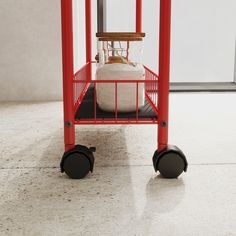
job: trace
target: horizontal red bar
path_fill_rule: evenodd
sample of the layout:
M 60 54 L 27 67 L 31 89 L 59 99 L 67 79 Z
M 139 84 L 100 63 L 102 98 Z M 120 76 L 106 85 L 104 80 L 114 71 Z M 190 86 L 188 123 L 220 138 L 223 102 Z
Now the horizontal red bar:
M 92 80 L 91 83 L 153 83 L 158 82 L 158 80 Z M 83 83 L 86 81 L 82 80 L 75 80 L 72 82 L 77 83 Z
M 158 120 L 137 120 L 139 121 L 133 120 L 95 120 L 76 120 L 75 123 L 77 125 L 88 125 L 95 124 L 99 125 L 104 124 L 110 125 L 119 124 L 128 124 L 126 125 L 133 124 L 158 124 Z

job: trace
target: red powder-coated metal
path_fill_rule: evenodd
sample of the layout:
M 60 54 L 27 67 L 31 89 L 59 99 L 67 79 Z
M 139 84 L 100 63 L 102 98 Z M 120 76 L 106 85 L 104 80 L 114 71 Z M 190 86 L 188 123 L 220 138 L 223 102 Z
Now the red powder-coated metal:
M 92 80 L 92 27 L 91 0 L 85 0 L 85 12 L 86 34 L 86 64 L 78 72 L 74 73 L 73 62 L 73 29 L 72 0 L 61 0 L 62 26 L 62 47 L 63 69 L 63 87 L 64 109 L 64 133 L 65 151 L 72 149 L 75 145 L 75 125 L 96 124 L 102 124 L 106 125 L 111 124 L 154 124 L 158 125 L 158 149 L 160 150 L 166 147 L 168 143 L 168 120 L 169 86 L 170 54 L 170 41 L 171 19 L 171 0 L 160 0 L 160 20 L 159 61 L 159 77 L 156 73 L 145 67 L 145 80 L 98 80 Z M 115 118 L 111 119 L 97 119 L 96 89 L 99 83 L 114 83 L 115 109 Z M 136 117 L 133 119 L 118 119 L 118 93 L 120 84 L 133 84 L 136 89 Z M 75 120 L 75 115 L 81 104 L 85 96 L 87 91 L 92 83 L 94 86 L 94 117 L 90 120 Z M 139 118 L 138 109 L 138 88 L 144 83 L 145 91 L 145 96 L 153 110 L 158 115 L 158 119 Z M 142 0 L 136 0 L 136 32 L 142 32 Z
M 136 32 L 142 32 L 142 0 L 136 0 Z
M 139 106 L 138 101 L 138 95 L 139 97 L 138 91 L 139 87 L 139 83 L 137 81 L 136 86 L 136 121 L 137 123 L 139 119 L 137 118 L 139 118 L 138 115 L 138 104 Z
M 97 117 L 97 112 L 96 114 L 97 110 L 96 104 L 97 106 L 96 102 L 97 103 L 96 99 L 97 101 L 97 96 L 96 91 L 97 85 L 95 82 L 94 87 L 94 120 L 96 123 Z
M 84 97 L 90 84 L 88 83 L 88 79 L 86 78 L 89 78 L 89 72 L 91 65 L 90 65 L 91 63 L 89 62 L 84 66 L 75 74 L 74 78 L 73 83 L 77 83 L 75 84 L 74 85 L 74 100 L 75 104 L 74 111 L 75 114 L 79 106 L 83 100 Z M 80 84 L 75 82 L 80 81 Z
M 67 151 L 75 147 L 75 135 L 74 114 L 74 110 L 73 83 L 74 76 L 73 59 L 73 28 L 72 5 L 72 0 L 61 0 L 61 7 L 62 39 L 62 48 L 63 70 L 63 89 L 64 111 L 64 134 L 65 150 Z
M 160 24 L 159 55 L 159 77 L 158 102 L 159 118 L 160 124 L 158 128 L 158 147 L 159 151 L 163 149 L 167 146 L 168 142 L 168 124 L 169 120 L 168 116 L 169 102 L 169 93 L 170 59 L 170 51 L 171 29 L 171 0 L 160 0 Z
M 96 122 L 93 121 L 95 120 L 77 120 L 76 119 L 75 124 L 82 125 L 144 125 L 157 124 L 157 121 L 155 120 L 149 120 L 151 121 L 145 120 L 139 120 L 138 122 L 135 120 L 128 120 L 130 121 L 125 120 L 121 120 L 117 119 L 119 120 L 96 120 Z
M 118 84 L 119 83 L 115 82 L 115 117 L 116 121 L 118 118 Z
M 138 104 L 138 96 L 139 96 L 138 92 L 140 84 L 144 84 L 145 90 L 145 95 L 146 99 L 149 103 L 154 111 L 158 115 L 157 89 L 158 81 L 158 76 L 152 71 L 145 67 L 145 80 L 91 80 L 93 81 L 88 80 L 87 73 L 89 67 L 91 63 L 88 63 L 83 67 L 75 74 L 75 78 L 73 82 L 77 92 L 74 99 L 75 103 L 75 114 L 78 109 L 85 96 L 88 89 L 91 84 L 94 85 L 94 118 L 90 120 L 76 120 L 75 123 L 78 124 L 157 124 L 158 120 L 143 119 L 139 119 L 138 111 L 139 113 Z M 96 116 L 97 109 L 97 105 L 96 90 L 98 84 L 105 84 L 114 84 L 115 118 L 112 120 L 98 120 Z M 135 98 L 136 106 L 136 118 L 133 120 L 128 119 L 124 120 L 124 118 L 121 120 L 118 119 L 118 86 L 122 84 L 133 84 L 136 89 L 136 94 Z M 150 90 L 150 83 L 153 86 Z
M 86 63 L 90 63 L 92 61 L 92 21 L 91 4 L 91 0 L 85 0 L 85 16 L 86 36 Z M 92 69 L 91 64 L 89 64 L 88 72 L 87 77 L 88 75 L 88 80 L 91 80 L 92 78 Z

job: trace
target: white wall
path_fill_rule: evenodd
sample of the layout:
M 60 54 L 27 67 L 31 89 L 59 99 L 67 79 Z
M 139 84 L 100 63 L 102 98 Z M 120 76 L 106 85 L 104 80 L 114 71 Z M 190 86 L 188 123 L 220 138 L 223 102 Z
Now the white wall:
M 41 100 L 56 100 L 61 99 L 62 82 L 61 81 L 61 48 L 60 17 L 60 0 L 1 0 L 0 3 L 0 87 L 0 101 Z
M 61 99 L 62 90 L 61 67 L 61 46 L 60 23 L 60 0 L 0 0 L 0 9 L 0 101 L 17 100 L 56 100 Z M 233 81 L 236 31 L 236 0 L 173 0 L 173 21 L 172 44 L 172 74 L 171 78 L 172 82 L 183 81 L 187 82 L 196 81 L 225 81 Z M 144 0 L 144 30 L 147 34 L 144 53 L 144 63 L 157 71 L 157 45 L 158 33 L 157 29 L 158 15 L 158 0 Z M 134 12 L 135 0 L 108 0 L 108 29 L 114 31 L 130 31 L 134 29 Z M 85 25 L 84 18 L 83 0 L 74 0 L 74 11 L 78 13 L 75 17 L 79 22 L 75 27 L 75 37 L 80 43 L 75 46 L 75 68 L 78 69 L 85 61 L 85 49 L 83 45 L 85 38 L 84 33 L 80 31 Z M 92 0 L 94 20 L 93 31 L 96 32 L 96 0 Z M 93 50 L 94 57 L 96 53 L 96 41 L 94 37 Z

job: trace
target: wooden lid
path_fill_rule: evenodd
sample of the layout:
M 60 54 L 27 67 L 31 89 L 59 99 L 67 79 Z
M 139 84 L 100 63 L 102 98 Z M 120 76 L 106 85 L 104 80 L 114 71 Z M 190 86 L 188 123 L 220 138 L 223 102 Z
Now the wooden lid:
M 96 35 L 99 39 L 99 41 L 142 41 L 145 36 L 145 33 L 126 32 L 103 32 L 101 33 L 97 33 Z

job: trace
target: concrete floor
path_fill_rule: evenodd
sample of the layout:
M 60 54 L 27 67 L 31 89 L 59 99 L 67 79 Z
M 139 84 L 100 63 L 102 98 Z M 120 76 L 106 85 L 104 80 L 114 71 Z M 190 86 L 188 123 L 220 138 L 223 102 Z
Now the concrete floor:
M 25 104 L 9 103 L 1 104 L 0 113 L 0 235 L 25 235 L 29 236 L 42 235 L 131 235 L 144 236 L 148 235 L 183 236 L 187 235 L 220 236 L 236 235 L 236 111 L 235 106 L 236 94 L 175 94 L 171 94 L 170 135 L 170 143 L 179 146 L 185 153 L 188 158 L 189 164 L 188 172 L 176 180 L 166 180 L 154 173 L 151 160 L 156 144 L 156 126 L 89 126 L 77 127 L 77 143 L 88 145 L 93 145 L 97 147 L 95 172 L 84 180 L 70 180 L 65 175 L 60 173 L 58 168 L 63 149 L 62 110 L 62 102 L 42 103 L 29 103 Z

